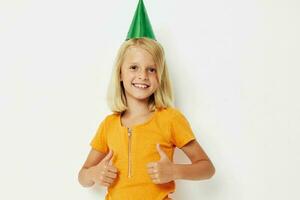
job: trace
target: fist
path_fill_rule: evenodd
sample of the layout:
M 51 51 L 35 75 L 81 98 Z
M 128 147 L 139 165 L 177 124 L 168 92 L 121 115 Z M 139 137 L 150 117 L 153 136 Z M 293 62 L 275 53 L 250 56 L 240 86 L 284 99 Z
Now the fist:
M 161 184 L 169 182 L 173 180 L 174 180 L 174 165 L 169 159 L 166 153 L 161 149 L 159 144 L 157 144 L 157 150 L 160 156 L 160 160 L 157 162 L 151 162 L 147 164 L 148 172 L 148 173 L 151 178 L 153 183 L 157 184 Z
M 108 187 L 112 184 L 117 177 L 117 175 L 118 171 L 116 167 L 113 166 L 112 162 L 113 154 L 112 150 L 109 150 L 109 153 L 96 165 L 90 168 L 89 174 L 92 180 L 100 185 Z

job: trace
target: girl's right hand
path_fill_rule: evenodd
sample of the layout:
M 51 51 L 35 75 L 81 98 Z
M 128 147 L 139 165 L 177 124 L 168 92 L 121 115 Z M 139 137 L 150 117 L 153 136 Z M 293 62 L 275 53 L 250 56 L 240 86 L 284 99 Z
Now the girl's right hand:
M 92 181 L 99 184 L 100 185 L 108 187 L 113 183 L 117 176 L 117 174 L 118 170 L 112 165 L 112 160 L 113 154 L 112 150 L 109 150 L 109 152 L 98 164 L 94 166 L 89 168 L 89 175 Z

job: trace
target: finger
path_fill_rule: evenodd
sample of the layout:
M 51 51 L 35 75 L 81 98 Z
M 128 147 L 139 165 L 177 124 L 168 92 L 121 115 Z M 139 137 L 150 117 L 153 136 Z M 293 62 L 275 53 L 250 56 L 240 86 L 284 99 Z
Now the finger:
M 104 176 L 102 176 L 100 180 L 103 182 L 110 183 L 111 183 L 115 180 L 114 179 Z
M 149 168 L 148 170 L 148 174 L 155 174 L 159 171 L 158 170 L 153 168 Z
M 159 179 L 159 174 L 152 174 L 150 175 L 151 179 Z
M 152 182 L 156 184 L 160 184 L 160 179 L 156 178 L 155 178 L 151 180 L 153 181 Z
M 111 183 L 106 182 L 103 177 L 101 177 L 98 179 L 94 181 L 100 185 L 107 186 L 111 185 L 109 184 Z
M 108 161 L 112 158 L 113 154 L 113 151 L 110 149 L 108 154 L 103 158 L 104 161 Z
M 116 155 L 115 152 L 109 161 L 108 165 L 109 163 L 109 165 L 113 165 L 113 163 L 115 160 Z
M 154 174 L 151 174 L 150 176 L 153 181 L 155 178 L 156 178 Z
M 149 168 L 152 168 L 157 167 L 157 163 L 155 162 L 151 162 L 147 164 L 148 169 Z
M 108 187 L 111 185 L 109 183 L 103 182 L 99 180 L 97 180 L 94 182 L 98 184 L 99 185 L 105 186 Z
M 118 169 L 112 165 L 108 165 L 107 167 L 108 171 L 116 173 L 118 172 Z
M 111 185 L 108 183 L 103 182 L 103 183 L 100 184 L 107 187 L 108 187 Z
M 116 173 L 108 172 L 106 173 L 106 177 L 107 177 L 115 179 L 117 176 L 117 174 Z
M 113 163 L 113 159 L 112 157 L 109 161 L 108 165 L 112 165 Z
M 165 152 L 161 149 L 160 144 L 157 144 L 156 147 L 162 161 L 162 159 L 167 159 L 168 159 L 168 158 Z
M 111 186 L 111 183 L 103 182 L 99 183 L 104 186 L 109 187 Z

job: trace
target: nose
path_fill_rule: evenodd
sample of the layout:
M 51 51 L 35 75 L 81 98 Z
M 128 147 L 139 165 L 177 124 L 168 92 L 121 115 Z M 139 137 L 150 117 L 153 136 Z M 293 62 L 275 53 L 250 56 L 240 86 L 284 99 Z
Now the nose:
M 138 75 L 139 79 L 146 80 L 148 79 L 148 75 L 146 70 L 140 70 L 139 74 Z

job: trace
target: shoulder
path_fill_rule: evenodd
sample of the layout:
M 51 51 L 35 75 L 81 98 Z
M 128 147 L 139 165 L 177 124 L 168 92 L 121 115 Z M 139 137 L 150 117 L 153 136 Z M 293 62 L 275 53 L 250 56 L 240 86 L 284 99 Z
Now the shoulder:
M 175 107 L 166 107 L 168 108 L 160 109 L 159 112 L 161 117 L 166 118 L 170 120 L 174 120 L 176 118 L 184 117 L 183 113 L 180 111 L 181 110 Z
M 119 115 L 121 114 L 115 113 L 110 113 L 112 114 L 107 114 L 103 120 L 102 123 L 107 124 L 118 123 Z
M 173 116 L 182 115 L 182 113 L 178 108 L 174 107 L 169 107 L 165 108 L 158 111 L 160 112 L 164 115 Z

